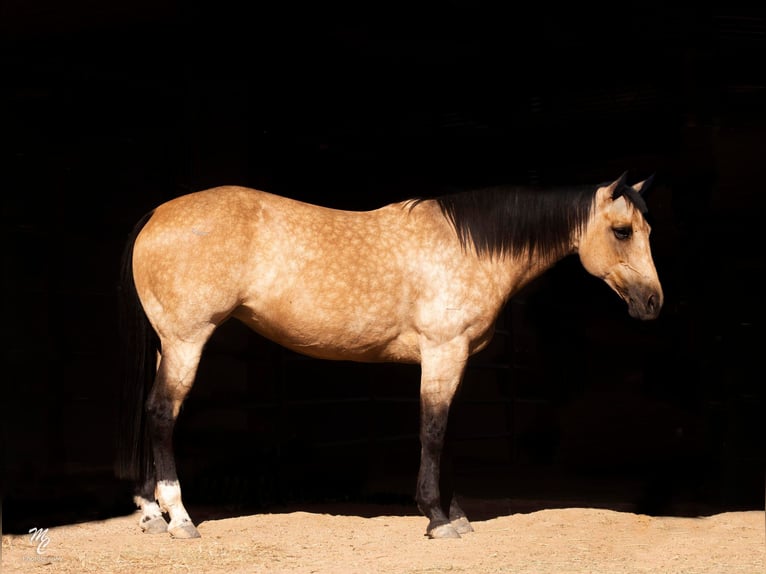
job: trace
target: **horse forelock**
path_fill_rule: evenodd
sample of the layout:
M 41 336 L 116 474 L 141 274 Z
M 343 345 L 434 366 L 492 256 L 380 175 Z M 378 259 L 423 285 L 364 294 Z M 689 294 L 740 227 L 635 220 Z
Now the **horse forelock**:
M 496 187 L 445 195 L 435 199 L 443 214 L 453 226 L 463 248 L 473 248 L 479 256 L 510 255 L 516 257 L 555 259 L 570 253 L 573 237 L 580 232 L 587 223 L 593 208 L 596 188 L 590 185 L 566 188 L 554 188 Z

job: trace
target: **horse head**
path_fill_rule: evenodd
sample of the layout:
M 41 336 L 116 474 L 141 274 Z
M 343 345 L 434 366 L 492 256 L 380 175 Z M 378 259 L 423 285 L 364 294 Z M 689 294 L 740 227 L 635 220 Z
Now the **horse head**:
M 651 185 L 652 177 L 629 187 L 625 182 L 627 174 L 623 174 L 620 178 L 609 184 L 599 187 L 595 194 L 593 209 L 588 223 L 583 230 L 578 246 L 579 257 L 585 269 L 593 275 L 602 279 L 627 303 L 630 316 L 644 320 L 654 319 L 659 315 L 663 302 L 663 293 L 651 252 L 649 239 L 651 228 L 646 218 L 646 205 L 642 196 Z

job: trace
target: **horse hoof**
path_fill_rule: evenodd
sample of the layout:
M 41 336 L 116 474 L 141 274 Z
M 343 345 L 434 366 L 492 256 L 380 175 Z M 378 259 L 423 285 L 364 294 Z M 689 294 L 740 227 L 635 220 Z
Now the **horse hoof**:
M 450 524 L 454 527 L 458 534 L 462 534 L 474 532 L 474 529 L 466 517 L 463 516 L 456 519 L 452 520 Z
M 431 529 L 427 532 L 428 537 L 432 539 L 450 539 L 461 538 L 461 537 L 456 528 L 451 524 L 447 523 L 435 527 Z
M 187 539 L 200 538 L 201 536 L 199 532 L 193 524 L 192 522 L 188 521 L 183 523 L 168 530 L 172 538 L 177 539 Z
M 153 534 L 157 534 L 164 533 L 168 531 L 168 524 L 162 516 L 159 516 L 140 522 L 140 527 L 144 533 Z

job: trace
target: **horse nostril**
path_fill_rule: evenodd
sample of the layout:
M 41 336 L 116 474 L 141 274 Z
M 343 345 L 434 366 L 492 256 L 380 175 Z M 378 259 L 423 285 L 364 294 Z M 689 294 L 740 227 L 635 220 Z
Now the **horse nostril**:
M 647 301 L 647 307 L 649 311 L 654 312 L 656 309 L 657 304 L 656 303 L 656 299 L 654 294 L 653 294 L 651 295 L 650 295 Z

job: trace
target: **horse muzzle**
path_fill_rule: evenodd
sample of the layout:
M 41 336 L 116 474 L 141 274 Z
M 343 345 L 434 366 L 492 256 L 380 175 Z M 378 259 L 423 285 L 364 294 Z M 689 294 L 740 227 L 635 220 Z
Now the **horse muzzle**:
M 664 300 L 662 290 L 655 288 L 647 288 L 645 289 L 635 289 L 628 293 L 623 297 L 627 304 L 629 315 L 634 318 L 641 320 L 654 320 L 659 316 Z

